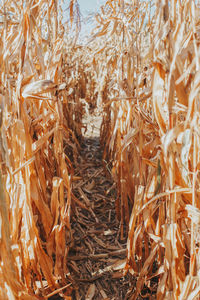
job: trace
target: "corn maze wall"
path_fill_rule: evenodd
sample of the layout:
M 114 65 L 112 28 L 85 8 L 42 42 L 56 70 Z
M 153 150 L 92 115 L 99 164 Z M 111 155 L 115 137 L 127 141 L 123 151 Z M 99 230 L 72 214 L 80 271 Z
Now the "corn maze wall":
M 103 163 L 111 165 L 111 172 L 117 188 L 115 204 L 117 218 L 120 223 L 120 238 L 128 234 L 126 263 L 124 274 L 128 272 L 137 278 L 130 299 L 138 299 L 144 285 L 151 287 L 152 281 L 155 277 L 157 299 L 199 299 L 200 289 L 200 133 L 200 1 L 188 0 L 153 1 L 131 0 L 107 0 L 96 16 L 96 27 L 87 45 L 83 46 L 78 40 L 79 18 L 78 2 L 74 0 L 64 3 L 69 9 L 69 21 L 63 22 L 63 4 L 58 1 L 11 1 L 0 1 L 0 56 L 1 146 L 0 219 L 0 299 L 46 299 L 65 288 L 65 299 L 70 299 L 73 286 L 66 264 L 69 250 L 67 242 L 71 234 L 70 220 L 72 204 L 76 205 L 71 188 L 74 180 L 73 160 L 77 160 L 82 132 L 82 119 L 85 112 L 82 99 L 91 107 L 99 109 L 102 113 L 101 140 L 103 151 Z

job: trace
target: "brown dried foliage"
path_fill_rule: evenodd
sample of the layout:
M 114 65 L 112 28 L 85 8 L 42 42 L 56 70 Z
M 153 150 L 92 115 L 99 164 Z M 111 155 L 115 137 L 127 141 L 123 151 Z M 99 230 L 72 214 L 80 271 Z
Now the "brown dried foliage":
M 128 244 L 128 253 L 126 269 L 138 276 L 137 284 L 131 299 L 136 299 L 140 293 L 144 284 L 152 288 L 151 279 L 158 276 L 157 299 L 195 299 L 199 294 L 199 276 L 200 272 L 199 257 L 199 222 L 200 202 L 199 183 L 199 90 L 200 26 L 199 19 L 200 15 L 199 4 L 195 1 L 167 1 L 107 1 L 97 19 L 99 23 L 99 29 L 95 36 L 101 39 L 105 35 L 103 47 L 98 49 L 94 56 L 95 68 L 101 81 L 101 101 L 104 108 L 104 120 L 102 126 L 102 143 L 105 147 L 104 156 L 106 163 L 112 162 L 112 172 L 118 187 L 118 197 L 116 201 L 116 210 L 121 222 L 121 237 L 123 237 L 123 222 L 129 223 Z M 133 207 L 130 215 L 129 206 Z
M 189 0 L 152 1 L 128 0 L 118 1 L 108 0 L 96 17 L 97 29 L 89 47 L 75 47 L 77 34 L 73 40 L 68 36 L 63 43 L 64 30 L 60 17 L 61 9 L 56 0 L 50 3 L 43 1 L 27 1 L 25 6 L 20 1 L 6 2 L 0 9 L 1 16 L 0 59 L 1 64 L 0 97 L 3 109 L 1 132 L 1 151 L 2 177 L 1 182 L 0 283 L 0 298 L 5 299 L 33 299 L 40 296 L 45 297 L 52 290 L 56 290 L 68 284 L 66 265 L 67 254 L 66 239 L 70 232 L 71 188 L 73 169 L 69 159 L 65 154 L 70 148 L 76 160 L 78 143 L 77 136 L 81 136 L 84 97 L 91 105 L 103 110 L 103 121 L 101 131 L 101 140 L 104 147 L 104 163 L 110 167 L 118 188 L 118 196 L 116 200 L 116 211 L 121 224 L 121 239 L 125 236 L 123 223 L 129 224 L 127 249 L 128 253 L 125 270 L 137 275 L 137 283 L 131 299 L 137 299 L 144 285 L 152 289 L 152 278 L 157 277 L 156 291 L 158 299 L 197 299 L 200 293 L 199 282 L 200 271 L 199 248 L 200 201 L 199 116 L 200 13 L 199 1 Z M 77 8 L 77 1 L 70 1 L 70 23 L 75 22 L 74 12 Z M 67 288 L 66 295 L 70 294 L 70 288 Z M 48 288 L 43 287 L 44 279 Z M 61 84 L 66 80 L 66 87 Z
M 0 8 L 1 21 L 0 28 L 0 96 L 2 113 L 1 126 L 1 164 L 2 168 L 0 218 L 1 222 L 0 243 L 0 299 L 43 299 L 65 287 L 65 296 L 70 295 L 71 291 L 66 264 L 68 249 L 66 245 L 70 237 L 71 185 L 73 178 L 73 168 L 64 148 L 76 150 L 76 132 L 72 126 L 73 112 L 68 116 L 62 112 L 69 110 L 66 85 L 63 81 L 63 67 L 65 43 L 64 36 L 65 30 L 62 20 L 62 7 L 58 1 L 47 1 L 2 1 Z

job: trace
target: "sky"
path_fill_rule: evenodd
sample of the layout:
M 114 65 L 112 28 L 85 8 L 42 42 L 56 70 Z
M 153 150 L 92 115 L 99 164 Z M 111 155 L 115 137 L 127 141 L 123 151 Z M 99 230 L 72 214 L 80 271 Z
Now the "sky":
M 97 13 L 98 9 L 99 11 L 100 6 L 106 2 L 106 0 L 78 0 L 82 17 L 83 22 L 82 23 L 81 28 L 82 26 L 81 33 L 81 37 L 88 35 L 93 27 L 93 25 L 91 21 L 88 21 L 87 17 L 91 14 L 93 13 Z
M 90 12 L 97 12 L 98 8 L 104 3 L 106 2 L 102 0 L 78 0 L 79 6 L 80 4 L 81 14 L 82 12 L 83 16 L 85 16 Z

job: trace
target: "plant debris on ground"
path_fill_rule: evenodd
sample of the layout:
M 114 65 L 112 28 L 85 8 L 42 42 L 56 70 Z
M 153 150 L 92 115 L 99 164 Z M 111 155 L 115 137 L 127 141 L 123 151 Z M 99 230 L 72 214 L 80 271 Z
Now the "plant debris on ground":
M 199 299 L 200 295 L 200 154 L 200 3 L 195 0 L 106 0 L 94 17 L 96 21 L 96 26 L 85 44 L 79 40 L 81 17 L 78 0 L 49 1 L 45 0 L 2 0 L 0 4 L 0 186 L 0 300 L 73 299 L 166 299 L 172 300 Z

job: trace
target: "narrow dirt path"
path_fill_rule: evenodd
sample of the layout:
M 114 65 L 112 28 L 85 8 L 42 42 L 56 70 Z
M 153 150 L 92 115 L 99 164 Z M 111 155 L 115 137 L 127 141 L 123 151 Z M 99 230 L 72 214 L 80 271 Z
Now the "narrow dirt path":
M 76 182 L 73 187 L 73 193 L 87 209 L 76 205 L 72 219 L 72 231 L 74 238 L 68 258 L 68 267 L 74 282 L 75 290 L 72 298 L 78 300 L 81 299 L 125 299 L 130 287 L 135 285 L 130 279 L 129 275 L 123 276 L 121 269 L 125 263 L 126 251 L 126 238 L 123 242 L 119 240 L 119 224 L 116 219 L 115 212 L 115 206 L 116 192 L 111 177 L 102 164 L 102 150 L 100 146 L 99 136 L 101 119 L 97 114 L 93 114 L 87 121 L 87 130 L 85 134 L 81 149 L 81 154 L 76 169 L 76 176 L 79 176 L 83 179 Z

